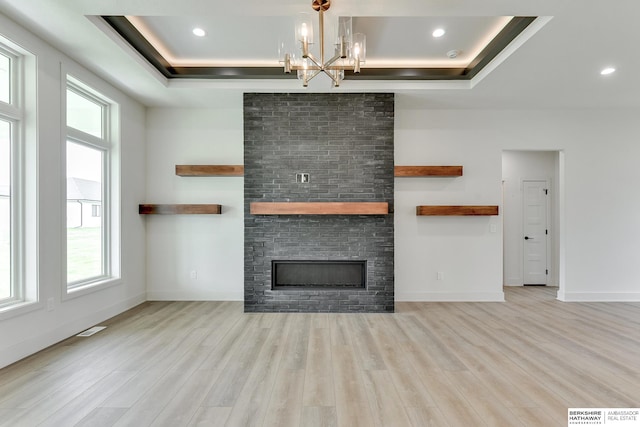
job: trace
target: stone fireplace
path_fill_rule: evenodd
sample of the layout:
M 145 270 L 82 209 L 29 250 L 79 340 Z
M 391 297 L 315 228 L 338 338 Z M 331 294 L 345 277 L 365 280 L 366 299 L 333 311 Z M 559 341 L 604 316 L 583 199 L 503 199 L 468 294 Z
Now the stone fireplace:
M 394 235 L 393 204 L 394 172 L 394 94 L 360 94 L 333 93 L 329 94 L 244 94 L 245 234 L 245 312 L 392 312 L 394 308 Z M 369 214 L 317 214 L 312 211 L 304 214 L 252 214 L 251 205 L 256 202 L 337 203 L 383 202 L 389 206 L 388 212 Z

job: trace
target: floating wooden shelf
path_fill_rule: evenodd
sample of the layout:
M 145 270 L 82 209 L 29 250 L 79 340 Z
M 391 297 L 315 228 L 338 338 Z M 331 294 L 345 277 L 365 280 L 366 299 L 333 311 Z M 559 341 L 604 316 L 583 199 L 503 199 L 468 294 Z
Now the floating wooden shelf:
M 458 177 L 463 175 L 463 166 L 394 166 L 394 177 L 426 177 L 430 176 L 441 177 Z
M 384 202 L 254 202 L 250 204 L 250 213 L 253 215 L 387 215 L 389 211 L 388 203 Z
M 196 177 L 219 176 L 244 176 L 244 165 L 175 165 L 176 175 L 186 177 Z
M 168 215 L 191 214 L 221 214 L 221 205 L 217 204 L 139 204 L 139 214 L 144 215 L 154 215 L 159 214 Z
M 439 206 L 429 205 L 427 206 L 417 206 L 416 213 L 419 216 L 493 216 L 498 215 L 498 206 L 452 206 Z

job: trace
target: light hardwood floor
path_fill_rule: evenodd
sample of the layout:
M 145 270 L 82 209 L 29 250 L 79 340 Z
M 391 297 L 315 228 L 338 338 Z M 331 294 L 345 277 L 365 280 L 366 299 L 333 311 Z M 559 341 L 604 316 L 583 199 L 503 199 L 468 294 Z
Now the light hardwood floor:
M 506 303 L 397 303 L 396 314 L 244 314 L 241 302 L 148 302 L 103 323 L 109 328 L 89 338 L 73 337 L 0 371 L 0 426 L 276 426 L 382 426 L 566 426 L 568 407 L 640 407 L 640 303 L 562 303 L 555 300 L 555 288 L 506 288 Z

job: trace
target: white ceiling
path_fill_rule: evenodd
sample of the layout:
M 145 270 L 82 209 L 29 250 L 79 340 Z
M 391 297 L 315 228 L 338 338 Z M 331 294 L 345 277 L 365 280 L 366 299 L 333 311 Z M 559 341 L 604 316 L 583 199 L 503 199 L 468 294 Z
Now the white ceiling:
M 294 34 L 295 16 L 196 16 L 136 16 L 127 18 L 173 66 L 227 66 L 231 65 L 278 66 L 278 43 L 283 42 L 290 48 L 294 46 Z M 394 65 L 401 61 L 405 66 L 458 67 L 466 67 L 509 21 L 511 17 L 354 17 L 353 32 L 367 34 L 367 55 L 366 66 L 376 67 Z M 335 38 L 338 17 L 331 8 L 325 15 L 326 58 L 333 56 L 332 44 Z M 312 50 L 318 58 L 319 34 L 316 15 L 309 6 L 309 13 L 313 19 L 315 40 Z M 430 34 L 437 28 L 449 30 L 442 38 L 435 38 Z M 194 27 L 206 30 L 206 37 L 196 37 L 191 33 Z M 461 53 L 454 59 L 447 58 L 447 52 L 455 49 Z
M 433 108 L 640 108 L 640 83 L 634 72 L 640 69 L 640 56 L 637 52 L 640 39 L 640 1 L 636 0 L 396 0 L 390 1 L 352 0 L 333 0 L 330 13 L 345 16 L 402 18 L 391 22 L 390 27 L 374 26 L 380 33 L 367 29 L 368 44 L 384 32 L 384 39 L 391 47 L 401 35 L 391 24 L 412 18 L 429 17 L 433 20 L 457 17 L 537 16 L 552 17 L 549 21 L 483 78 L 470 85 L 465 82 L 447 86 L 441 82 L 345 81 L 338 91 L 392 91 L 404 93 Z M 0 0 L 0 11 L 24 25 L 79 62 L 149 106 L 202 107 L 220 107 L 243 91 L 302 91 L 300 82 L 287 80 L 251 81 L 243 80 L 165 81 L 115 35 L 108 35 L 106 25 L 91 16 L 106 15 L 125 15 L 179 17 L 180 23 L 197 16 L 215 22 L 242 23 L 259 47 L 265 30 L 253 32 L 260 21 L 264 24 L 310 10 L 310 0 L 287 0 L 266 2 L 262 0 L 231 1 L 201 0 Z M 215 41 L 232 53 L 239 42 L 238 53 L 247 47 L 247 38 L 223 35 L 215 36 Z M 598 72 L 606 66 L 614 66 L 618 71 L 604 78 Z M 269 47 L 270 52 L 262 53 L 264 58 L 277 55 L 275 48 Z M 310 90 L 330 90 L 320 84 Z

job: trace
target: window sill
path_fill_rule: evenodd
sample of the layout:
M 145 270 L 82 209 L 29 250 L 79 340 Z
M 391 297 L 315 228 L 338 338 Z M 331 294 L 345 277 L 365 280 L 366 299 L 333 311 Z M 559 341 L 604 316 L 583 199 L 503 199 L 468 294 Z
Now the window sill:
M 66 287 L 63 289 L 62 298 L 63 301 L 72 299 L 94 293 L 113 286 L 119 285 L 123 282 L 120 277 L 110 277 L 106 278 L 100 279 L 96 281 L 74 287 L 70 289 Z
M 43 308 L 43 304 L 39 301 L 16 301 L 15 303 L 1 307 L 0 310 L 0 320 L 4 320 L 10 318 L 22 315 L 39 309 Z

